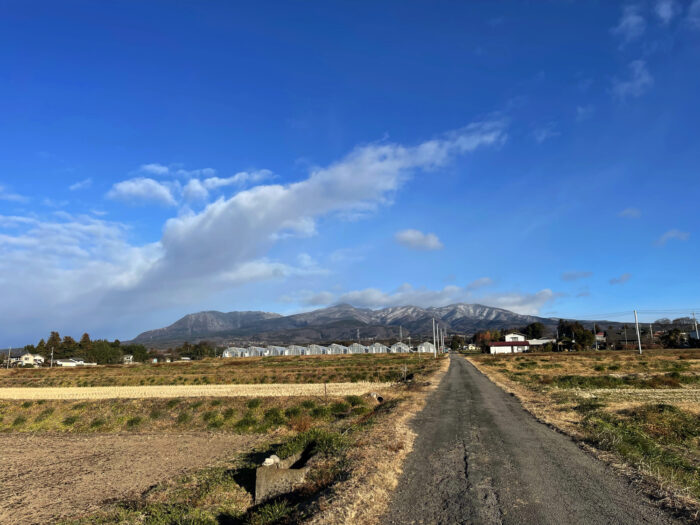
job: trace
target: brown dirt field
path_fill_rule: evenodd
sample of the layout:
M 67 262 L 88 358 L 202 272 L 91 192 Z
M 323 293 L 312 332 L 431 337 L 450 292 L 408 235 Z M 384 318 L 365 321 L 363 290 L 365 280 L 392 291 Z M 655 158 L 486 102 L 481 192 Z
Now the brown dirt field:
M 0 499 L 0 523 L 12 523 L 18 525 L 51 523 L 60 519 L 97 511 L 108 501 L 125 499 L 136 496 L 157 483 L 195 469 L 211 466 L 242 451 L 249 449 L 264 438 L 259 436 L 246 436 L 226 434 L 193 433 L 176 435 L 151 434 L 83 435 L 32 435 L 19 438 L 15 435 L 0 434 L 0 485 L 3 493 Z
M 149 398 L 202 397 L 244 397 L 331 396 L 361 395 L 390 387 L 391 383 L 358 382 L 356 383 L 300 384 L 229 385 L 183 385 L 137 386 L 89 387 L 38 387 L 34 388 L 18 387 L 10 387 L 0 388 L 0 399 L 15 400 L 67 400 L 110 399 L 126 398 L 130 399 Z

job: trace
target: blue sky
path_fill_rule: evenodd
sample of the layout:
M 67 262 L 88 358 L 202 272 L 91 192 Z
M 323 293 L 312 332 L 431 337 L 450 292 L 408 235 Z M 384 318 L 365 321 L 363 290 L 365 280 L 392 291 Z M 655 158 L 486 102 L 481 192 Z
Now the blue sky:
M 2 345 L 32 343 L 49 331 L 125 339 L 194 311 L 256 309 L 290 313 L 342 302 L 373 308 L 400 304 L 437 305 L 473 301 L 546 316 L 576 317 L 633 310 L 691 309 L 698 305 L 700 120 L 700 0 L 630 2 L 353 2 L 255 3 L 245 6 L 224 2 L 3 2 L 0 8 L 0 310 Z

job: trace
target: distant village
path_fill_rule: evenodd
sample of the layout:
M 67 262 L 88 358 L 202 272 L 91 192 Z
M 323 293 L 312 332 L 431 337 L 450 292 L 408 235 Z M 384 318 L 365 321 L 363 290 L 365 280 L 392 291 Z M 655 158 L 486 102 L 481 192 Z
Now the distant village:
M 149 349 L 141 344 L 122 344 L 118 341 L 92 340 L 85 333 L 79 342 L 68 336 L 62 338 L 54 331 L 46 341 L 42 339 L 38 345 L 29 345 L 17 350 L 9 349 L 2 354 L 2 366 L 7 368 L 56 367 L 86 367 L 100 365 L 130 365 L 138 363 L 159 363 L 195 360 L 205 358 L 242 358 L 247 357 L 370 354 L 435 354 L 448 351 L 500 354 L 531 352 L 561 352 L 599 350 L 623 350 L 700 347 L 700 332 L 695 318 L 683 318 L 674 320 L 662 319 L 650 324 L 610 326 L 604 330 L 594 324 L 593 328 L 585 327 L 578 321 L 561 320 L 554 331 L 540 323 L 507 330 L 484 330 L 471 335 L 451 334 L 436 330 L 436 338 L 412 345 L 410 336 L 405 340 L 364 343 L 343 341 L 324 345 L 317 344 L 280 346 L 276 345 L 214 345 L 206 341 L 194 343 L 185 342 L 181 346 L 167 349 Z

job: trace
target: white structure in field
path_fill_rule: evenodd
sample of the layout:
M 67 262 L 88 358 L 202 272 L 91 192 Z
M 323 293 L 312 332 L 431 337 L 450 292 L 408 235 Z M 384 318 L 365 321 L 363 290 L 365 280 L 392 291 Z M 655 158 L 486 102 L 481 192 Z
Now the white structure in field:
M 433 345 L 433 343 L 428 342 L 424 342 L 418 345 L 418 352 L 421 353 L 434 353 L 435 349 L 435 345 Z
M 302 346 L 296 345 L 291 345 L 287 347 L 288 353 L 287 355 L 308 355 L 309 352 L 307 348 Z
M 367 347 L 364 346 L 359 343 L 352 343 L 348 348 L 348 353 L 355 354 L 362 354 L 367 353 Z
M 402 342 L 398 342 L 394 344 L 389 349 L 390 353 L 406 353 L 410 352 L 410 347 L 404 343 Z
M 279 346 L 269 346 L 267 348 L 267 352 L 269 352 L 265 355 L 275 356 L 278 356 L 291 355 L 287 348 Z
M 329 348 L 319 345 L 313 344 L 308 346 L 308 351 L 309 355 L 323 355 L 328 354 L 330 353 Z
M 134 362 L 132 354 L 124 354 L 122 358 L 122 363 L 125 364 L 131 364 Z
M 236 347 L 229 347 L 222 352 L 222 358 L 245 357 L 249 356 L 248 350 L 244 348 Z
M 258 357 L 265 356 L 269 355 L 267 349 L 260 347 L 253 346 L 249 346 L 247 349 L 248 353 L 250 357 Z
M 506 334 L 505 341 L 499 342 L 493 342 L 489 343 L 490 354 L 507 353 L 515 353 L 524 352 L 529 349 L 530 343 L 526 340 L 524 335 L 515 332 L 513 333 Z
M 72 358 L 68 359 L 59 359 L 54 362 L 57 366 L 68 367 L 84 366 L 86 364 L 82 358 Z
M 530 346 L 542 346 L 550 343 L 552 344 L 556 344 L 556 339 L 548 338 L 542 338 L 538 339 L 530 339 L 529 342 Z
M 337 344 L 333 343 L 335 344 L 331 344 L 328 348 L 330 354 L 347 354 L 348 352 L 348 348 L 342 345 Z
M 368 353 L 376 354 L 379 353 L 386 353 L 388 352 L 388 348 L 384 345 L 376 342 L 374 343 L 368 347 Z

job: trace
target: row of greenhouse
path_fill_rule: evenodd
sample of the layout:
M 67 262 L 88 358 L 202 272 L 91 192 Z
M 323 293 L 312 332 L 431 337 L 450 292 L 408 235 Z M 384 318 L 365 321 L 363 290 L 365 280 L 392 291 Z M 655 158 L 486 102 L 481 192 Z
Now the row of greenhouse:
M 400 342 L 387 346 L 376 342 L 368 346 L 356 342 L 348 346 L 337 344 L 326 346 L 313 344 L 307 346 L 291 345 L 286 347 L 280 346 L 269 346 L 265 347 L 251 346 L 246 348 L 238 347 L 230 347 L 223 351 L 222 357 L 226 358 L 235 357 L 289 356 L 298 355 L 331 355 L 354 354 L 375 354 L 398 353 L 408 353 L 413 351 L 407 344 Z M 431 353 L 435 352 L 435 346 L 429 342 L 423 342 L 417 346 L 416 351 L 420 353 Z

